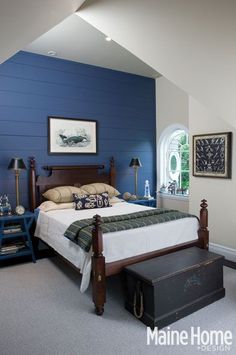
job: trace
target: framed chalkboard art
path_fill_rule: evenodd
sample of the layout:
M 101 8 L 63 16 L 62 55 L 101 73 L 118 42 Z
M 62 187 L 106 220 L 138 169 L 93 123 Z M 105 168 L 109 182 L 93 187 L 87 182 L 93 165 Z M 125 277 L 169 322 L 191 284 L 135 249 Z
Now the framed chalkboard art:
M 193 136 L 193 176 L 206 177 L 231 178 L 231 156 L 232 132 L 225 132 L 223 133 L 216 133 L 196 135 Z

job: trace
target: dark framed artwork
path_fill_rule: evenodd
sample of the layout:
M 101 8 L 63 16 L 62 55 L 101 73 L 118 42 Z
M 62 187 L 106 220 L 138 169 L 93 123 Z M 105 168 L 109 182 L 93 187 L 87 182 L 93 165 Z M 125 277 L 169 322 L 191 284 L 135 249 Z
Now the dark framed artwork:
M 52 117 L 48 117 L 48 150 L 49 154 L 97 154 L 97 121 L 93 120 L 76 119 L 72 118 Z
M 216 133 L 196 135 L 193 136 L 193 176 L 206 177 L 231 178 L 231 156 L 232 132 L 225 132 L 223 133 Z

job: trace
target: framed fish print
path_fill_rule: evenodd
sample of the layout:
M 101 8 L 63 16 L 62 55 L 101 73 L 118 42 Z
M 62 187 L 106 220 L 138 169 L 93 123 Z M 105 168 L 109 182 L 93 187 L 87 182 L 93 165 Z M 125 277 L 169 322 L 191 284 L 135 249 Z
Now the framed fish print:
M 48 117 L 48 150 L 49 154 L 97 154 L 97 121 L 93 120 L 78 119 L 72 118 L 52 117 Z
M 232 134 L 231 132 L 225 132 L 223 133 L 216 133 L 196 135 L 193 136 L 193 176 L 206 177 L 231 178 L 231 156 Z

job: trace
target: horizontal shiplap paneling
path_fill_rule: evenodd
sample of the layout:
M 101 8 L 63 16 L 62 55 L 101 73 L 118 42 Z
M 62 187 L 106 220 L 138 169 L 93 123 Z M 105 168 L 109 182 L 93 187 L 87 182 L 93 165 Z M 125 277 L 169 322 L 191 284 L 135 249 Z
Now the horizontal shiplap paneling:
M 100 163 L 108 165 L 110 156 L 115 156 L 117 171 L 117 187 L 121 192 L 128 191 L 133 192 L 134 180 L 133 169 L 129 167 L 130 159 L 134 156 L 140 157 L 143 167 L 138 170 L 139 184 L 139 194 L 143 194 L 144 179 L 149 179 L 153 192 L 155 188 L 155 150 L 155 83 L 153 79 L 83 64 L 23 52 L 19 52 L 8 61 L 0 65 L 0 149 L 1 153 L 0 162 L 0 194 L 8 193 L 13 206 L 15 198 L 14 174 L 6 169 L 12 156 L 21 156 L 27 164 L 28 156 L 36 156 L 38 174 L 42 173 L 41 166 L 53 164 L 95 164 Z M 47 124 L 48 116 L 55 116 L 73 118 L 93 119 L 98 121 L 98 155 L 48 155 L 48 139 Z M 20 178 L 21 202 L 27 206 L 28 202 L 28 177 L 27 172 L 22 172 Z

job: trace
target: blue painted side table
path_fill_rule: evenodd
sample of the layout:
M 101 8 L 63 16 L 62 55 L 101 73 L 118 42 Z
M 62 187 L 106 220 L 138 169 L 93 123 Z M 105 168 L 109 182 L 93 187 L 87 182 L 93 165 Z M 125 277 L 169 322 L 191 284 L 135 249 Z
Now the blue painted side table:
M 0 216 L 0 260 L 4 260 L 22 256 L 31 255 L 33 262 L 36 262 L 34 252 L 30 235 L 30 228 L 32 224 L 35 219 L 34 213 L 26 211 L 23 215 Z

